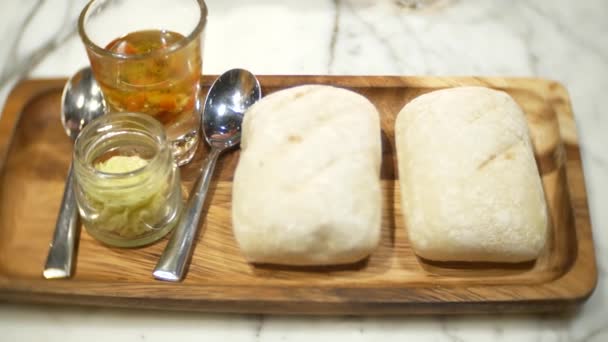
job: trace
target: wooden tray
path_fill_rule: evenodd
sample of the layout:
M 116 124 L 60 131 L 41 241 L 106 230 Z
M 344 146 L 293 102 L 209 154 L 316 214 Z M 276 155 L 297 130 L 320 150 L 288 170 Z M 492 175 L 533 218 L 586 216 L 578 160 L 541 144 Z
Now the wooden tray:
M 376 104 L 382 115 L 383 141 L 382 181 L 385 197 L 381 245 L 368 260 L 346 267 L 300 268 L 278 267 L 252 267 L 240 255 L 231 231 L 230 212 L 232 175 L 238 159 L 238 151 L 222 156 L 211 190 L 210 202 L 186 280 L 182 284 L 154 281 L 150 273 L 167 241 L 139 249 L 117 249 L 103 246 L 83 231 L 80 238 L 75 277 L 70 280 L 44 280 L 42 270 L 55 221 L 71 154 L 71 143 L 64 133 L 59 121 L 60 95 L 65 80 L 29 80 L 18 85 L 8 98 L 0 124 L 0 298 L 11 300 L 111 306 L 232 312 L 339 314 L 454 313 L 563 310 L 577 306 L 590 295 L 596 285 L 596 267 L 585 187 L 575 126 L 567 91 L 557 83 L 535 79 L 294 76 L 265 76 L 260 79 L 265 94 L 287 87 L 307 83 L 330 84 L 349 88 L 366 96 Z M 514 265 L 494 264 L 435 263 L 417 258 L 410 249 L 400 209 L 393 131 L 394 117 L 405 103 L 425 92 L 458 85 L 483 85 L 508 91 L 526 111 L 551 217 L 550 240 L 541 257 L 535 262 Z M 206 151 L 203 147 L 192 165 L 183 168 L 184 188 L 188 188 Z M 203 92 L 215 77 L 205 77 Z

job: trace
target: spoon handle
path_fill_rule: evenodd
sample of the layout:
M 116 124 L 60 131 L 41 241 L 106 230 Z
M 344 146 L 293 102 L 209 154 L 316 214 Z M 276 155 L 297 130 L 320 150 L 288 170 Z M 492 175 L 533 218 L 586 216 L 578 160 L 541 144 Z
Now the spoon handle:
M 159 280 L 168 281 L 178 281 L 182 280 L 186 266 L 190 258 L 193 244 L 195 239 L 207 193 L 215 168 L 216 162 L 221 151 L 220 149 L 213 147 L 208 156 L 204 167 L 194 186 L 190 195 L 185 209 L 176 227 L 174 232 L 156 266 L 153 272 L 154 277 Z
M 70 164 L 65 186 L 59 214 L 57 219 L 53 238 L 49 250 L 43 274 L 46 279 L 63 278 L 70 278 L 72 271 L 72 267 L 74 255 L 74 250 L 77 232 L 78 212 L 75 198 L 73 176 L 73 165 Z

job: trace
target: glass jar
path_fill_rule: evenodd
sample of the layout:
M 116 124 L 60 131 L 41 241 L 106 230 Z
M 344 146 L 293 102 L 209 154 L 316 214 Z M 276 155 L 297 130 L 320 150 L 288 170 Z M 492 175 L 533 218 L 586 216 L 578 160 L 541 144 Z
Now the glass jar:
M 135 247 L 151 243 L 163 237 L 175 226 L 182 208 L 182 202 L 179 171 L 175 163 L 163 128 L 157 121 L 147 115 L 132 113 L 110 113 L 89 123 L 83 130 L 75 142 L 74 157 L 75 192 L 81 218 L 88 233 L 97 239 L 109 245 L 120 247 Z

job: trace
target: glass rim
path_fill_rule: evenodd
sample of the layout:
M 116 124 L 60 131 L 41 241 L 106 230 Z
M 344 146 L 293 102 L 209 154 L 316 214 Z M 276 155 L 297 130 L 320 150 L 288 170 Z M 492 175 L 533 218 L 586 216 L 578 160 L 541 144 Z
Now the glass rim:
M 206 4 L 204 0 L 192 0 L 199 4 L 200 14 L 198 22 L 194 29 L 186 36 L 182 39 L 169 45 L 165 48 L 159 50 L 155 50 L 142 54 L 130 55 L 112 52 L 94 43 L 88 36 L 84 27 L 85 23 L 85 18 L 90 8 L 95 2 L 104 0 L 90 0 L 80 13 L 78 21 L 78 32 L 86 48 L 94 51 L 98 54 L 109 57 L 128 60 L 133 60 L 159 56 L 174 52 L 184 47 L 199 37 L 206 25 L 208 12 Z
M 121 179 L 136 176 L 152 169 L 156 169 L 161 161 L 163 152 L 169 148 L 167 144 L 166 136 L 162 125 L 156 120 L 146 114 L 131 112 L 114 112 L 103 115 L 85 126 L 81 133 L 76 140 L 73 151 L 73 159 L 74 165 L 80 166 L 87 175 L 91 175 L 103 179 Z M 152 158 L 148 161 L 146 165 L 131 171 L 117 173 L 111 172 L 106 172 L 99 170 L 89 163 L 84 160 L 86 153 L 85 149 L 88 144 L 84 144 L 82 140 L 99 128 L 125 121 L 142 125 L 143 129 L 157 131 L 150 136 L 159 147 Z M 117 187 L 113 186 L 117 189 L 127 188 L 137 186 L 136 183 Z M 89 139 L 95 139 L 95 137 L 89 137 Z

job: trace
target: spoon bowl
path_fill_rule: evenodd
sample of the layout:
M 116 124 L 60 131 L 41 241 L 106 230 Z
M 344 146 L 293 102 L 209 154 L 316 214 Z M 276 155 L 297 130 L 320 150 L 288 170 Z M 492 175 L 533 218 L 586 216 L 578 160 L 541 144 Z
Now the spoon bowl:
M 210 87 L 205 103 L 202 121 L 202 129 L 206 142 L 212 147 L 192 190 L 186 206 L 172 236 L 152 273 L 157 280 L 172 281 L 179 281 L 183 278 L 186 266 L 190 258 L 192 247 L 194 243 L 207 193 L 219 155 L 225 150 L 235 146 L 240 142 L 242 121 L 246 111 L 250 106 L 261 98 L 261 90 L 258 80 L 248 71 L 241 69 L 232 69 L 221 75 Z
M 106 105 L 102 94 L 93 76 L 91 69 L 87 67 L 79 71 L 68 80 L 63 91 L 61 105 L 61 121 L 67 135 L 74 141 L 84 126 L 96 118 L 104 114 L 106 110 Z M 77 225 L 78 215 L 73 187 L 73 180 L 72 165 L 70 164 L 63 195 L 52 241 L 49 247 L 49 251 L 43 273 L 44 277 L 48 279 L 61 278 L 67 278 L 71 277 L 77 231 Z
M 241 69 L 233 69 L 226 72 L 216 79 L 210 88 L 205 103 L 202 124 L 202 131 L 208 144 L 213 147 L 221 148 L 232 147 L 240 142 L 241 130 L 241 125 L 245 111 L 254 103 L 261 98 L 261 92 L 258 80 L 248 71 Z
M 106 104 L 102 93 L 98 85 L 95 80 L 91 69 L 87 67 L 82 69 L 72 76 L 67 82 L 63 90 L 61 104 L 61 121 L 67 135 L 74 141 L 78 135 L 87 123 L 104 114 L 106 110 Z

